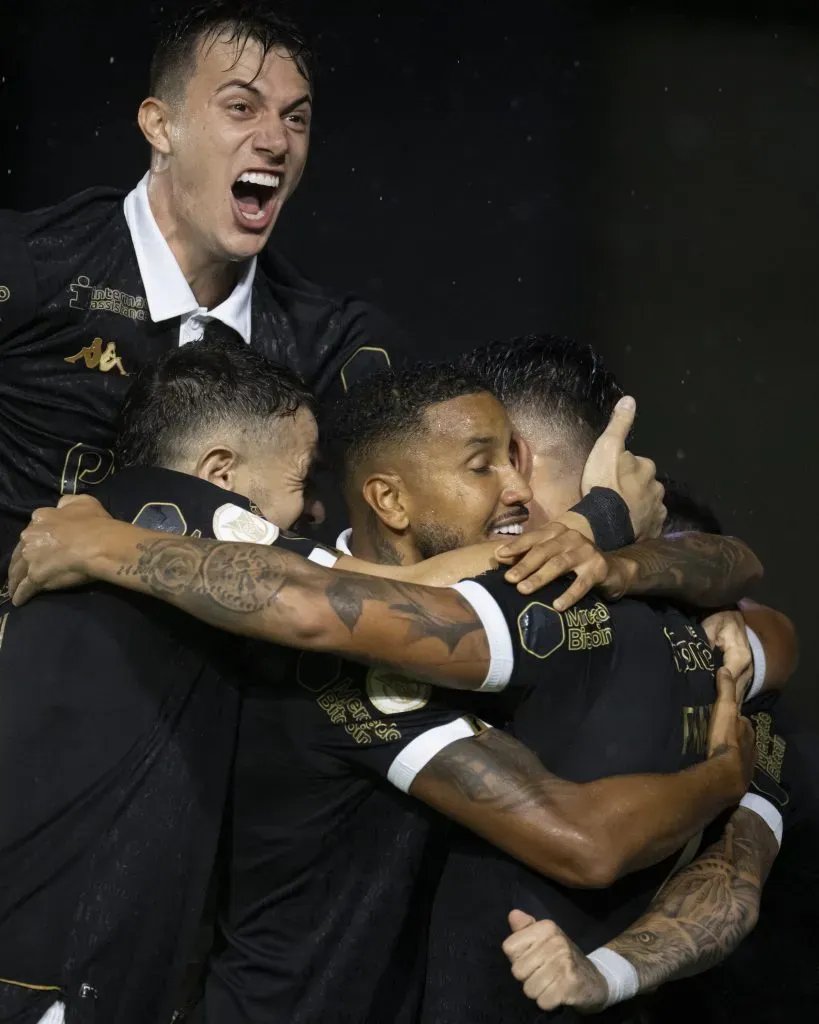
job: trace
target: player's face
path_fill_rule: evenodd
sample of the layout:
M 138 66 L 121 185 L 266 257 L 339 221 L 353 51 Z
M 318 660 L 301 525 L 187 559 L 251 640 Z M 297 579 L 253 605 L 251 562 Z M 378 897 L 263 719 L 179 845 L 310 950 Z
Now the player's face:
M 262 62 L 260 45 L 250 40 L 238 56 L 235 43 L 222 39 L 202 49 L 179 110 L 171 112 L 169 173 L 172 181 L 174 212 L 190 234 L 216 259 L 241 260 L 259 253 L 267 241 L 284 203 L 294 191 L 302 175 L 308 152 L 311 113 L 310 88 L 292 59 L 282 51 L 270 51 Z
M 402 473 L 408 492 L 410 527 L 417 551 L 425 558 L 448 550 L 508 534 L 521 532 L 528 515 L 525 505 L 531 498 L 531 491 L 517 468 L 511 426 L 503 406 L 488 393 L 481 393 L 438 403 L 425 413 L 428 432 L 412 451 L 408 466 Z
M 301 515 L 304 507 L 304 488 L 309 469 L 315 455 L 318 436 L 316 420 L 311 412 L 301 407 L 293 417 L 285 417 L 277 422 L 274 437 L 268 441 L 254 444 L 237 473 L 235 489 L 250 498 L 268 519 L 283 529 L 291 527 Z

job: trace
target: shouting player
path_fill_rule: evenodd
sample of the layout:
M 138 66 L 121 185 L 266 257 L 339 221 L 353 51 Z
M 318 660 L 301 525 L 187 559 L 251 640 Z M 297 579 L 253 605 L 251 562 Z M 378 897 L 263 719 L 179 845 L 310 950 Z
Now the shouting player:
M 282 209 L 299 184 L 308 154 L 312 111 L 312 56 L 299 30 L 266 3 L 218 1 L 189 7 L 165 32 L 152 59 L 148 98 L 139 106 L 138 123 L 151 149 L 150 170 L 127 196 L 112 188 L 92 188 L 53 207 L 25 213 L 0 212 L 0 483 L 0 572 L 33 508 L 100 483 L 113 471 L 114 418 L 133 374 L 174 347 L 201 339 L 205 323 L 216 319 L 261 353 L 290 367 L 321 396 L 374 361 L 388 364 L 389 326 L 363 302 L 326 295 L 265 247 Z

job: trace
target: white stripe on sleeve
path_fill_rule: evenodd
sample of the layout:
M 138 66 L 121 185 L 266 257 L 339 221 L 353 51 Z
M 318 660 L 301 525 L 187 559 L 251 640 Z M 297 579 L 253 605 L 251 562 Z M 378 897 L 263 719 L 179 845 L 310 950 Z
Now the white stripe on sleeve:
M 406 794 L 417 774 L 443 749 L 458 740 L 476 735 L 475 729 L 464 717 L 446 724 L 429 729 L 411 742 L 398 754 L 388 770 L 387 780 Z
M 499 691 L 504 689 L 510 681 L 514 665 L 514 653 L 510 632 L 501 608 L 489 592 L 475 580 L 464 580 L 452 586 L 471 606 L 480 619 L 487 637 L 490 653 L 490 663 L 485 680 L 478 689 L 485 691 Z

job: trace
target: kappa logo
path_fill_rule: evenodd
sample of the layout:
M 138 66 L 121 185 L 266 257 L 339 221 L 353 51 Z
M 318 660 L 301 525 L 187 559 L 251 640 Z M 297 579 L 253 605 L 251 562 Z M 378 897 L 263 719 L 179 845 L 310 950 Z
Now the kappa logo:
M 272 545 L 280 534 L 279 528 L 267 520 L 233 503 L 226 503 L 215 510 L 213 518 L 213 534 L 218 540 L 234 542 L 245 542 L 266 545 Z
M 128 375 L 124 368 L 121 358 L 117 355 L 115 342 L 109 342 L 103 347 L 103 340 L 97 336 L 90 345 L 85 346 L 72 356 L 65 357 L 64 361 L 74 364 L 83 360 L 87 369 L 98 369 L 105 373 L 117 368 L 121 376 Z
M 430 685 L 389 670 L 374 668 L 367 673 L 366 688 L 369 700 L 377 710 L 386 715 L 400 714 L 421 709 L 427 704 L 431 693 Z
M 146 300 L 141 296 L 134 296 L 115 289 L 92 286 L 88 277 L 82 274 L 68 286 L 72 296 L 69 305 L 72 309 L 106 311 L 134 320 L 143 321 L 147 319 Z

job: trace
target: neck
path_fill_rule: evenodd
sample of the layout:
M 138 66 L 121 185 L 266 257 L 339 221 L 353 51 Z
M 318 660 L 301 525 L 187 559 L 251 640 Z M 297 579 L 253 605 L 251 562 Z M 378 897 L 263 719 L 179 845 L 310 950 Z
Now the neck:
M 224 260 L 219 260 L 211 253 L 204 251 L 200 243 L 193 238 L 184 221 L 179 217 L 173 201 L 172 185 L 168 174 L 151 173 L 148 184 L 148 195 L 151 211 L 163 236 L 168 244 L 194 295 L 200 306 L 210 309 L 218 305 L 228 297 L 236 283 L 238 272 L 237 264 Z
M 368 513 L 363 516 L 352 516 L 353 527 L 350 545 L 352 555 L 363 560 L 384 565 L 408 565 L 417 563 L 421 560 L 408 538 L 401 535 L 386 535 L 372 514 Z

